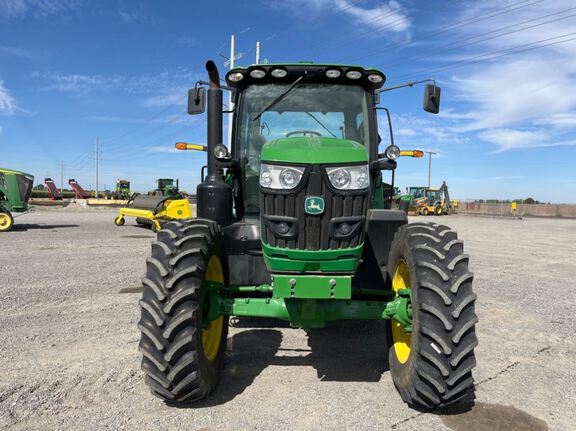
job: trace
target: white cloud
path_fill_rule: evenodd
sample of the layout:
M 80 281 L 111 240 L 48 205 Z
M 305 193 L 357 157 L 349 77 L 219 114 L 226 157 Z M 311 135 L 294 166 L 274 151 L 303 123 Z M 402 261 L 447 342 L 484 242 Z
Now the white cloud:
M 393 130 L 395 138 L 395 143 L 403 149 L 419 149 L 441 153 L 445 151 L 445 146 L 456 145 L 462 145 L 469 142 L 469 138 L 465 134 L 455 133 L 454 128 L 454 121 L 432 116 L 417 117 L 412 115 L 404 114 L 393 114 L 392 117 Z M 388 143 L 388 131 L 383 128 L 387 128 L 387 120 L 385 116 L 380 113 L 378 121 L 380 125 L 380 134 L 384 142 Z
M 143 5 L 134 2 L 130 3 L 125 3 L 119 8 L 118 14 L 122 21 L 127 22 L 125 23 L 144 22 L 148 20 L 145 14 Z
M 324 15 L 328 13 L 341 14 L 353 19 L 356 24 L 364 26 L 383 33 L 397 33 L 404 32 L 410 29 L 411 25 L 411 21 L 405 12 L 405 8 L 396 0 L 391 0 L 387 2 L 377 2 L 375 7 L 362 7 L 360 2 L 348 0 L 285 0 L 281 2 L 273 1 L 267 3 L 271 7 L 288 9 L 293 13 L 299 16 L 315 16 Z
M 478 136 L 483 140 L 495 144 L 498 148 L 499 152 L 513 149 L 564 146 L 576 146 L 576 140 L 558 140 L 558 137 L 544 129 L 536 130 L 500 129 L 494 129 L 481 132 Z
M 44 17 L 72 10 L 78 7 L 80 0 L 0 0 L 0 18 L 11 19 L 30 13 L 35 15 Z
M 96 89 L 110 89 L 118 87 L 124 81 L 124 77 L 118 76 L 88 75 L 78 74 L 65 74 L 34 72 L 31 76 L 50 82 L 42 88 L 45 90 L 54 90 L 68 93 L 85 94 Z
M 176 88 L 165 89 L 162 93 L 148 98 L 144 101 L 144 105 L 148 107 L 163 107 L 176 105 L 183 106 L 186 104 L 188 87 L 174 87 Z
M 152 153 L 176 153 L 180 151 L 175 148 L 176 147 L 166 146 L 152 146 L 147 149 L 147 152 Z
M 411 25 L 411 21 L 404 12 L 404 8 L 396 1 L 392 0 L 387 3 L 381 5 L 373 8 L 363 8 L 352 2 L 347 0 L 335 0 L 336 10 L 353 17 L 356 22 L 361 25 L 365 25 L 379 31 L 386 32 L 403 32 L 409 29 Z
M 19 58 L 28 59 L 32 58 L 32 54 L 28 51 L 24 49 L 12 46 L 0 45 L 0 57 L 15 57 Z
M 412 137 L 417 135 L 419 133 L 414 130 L 409 128 L 403 128 L 399 129 L 394 132 L 395 136 L 401 136 Z
M 84 95 L 93 91 L 106 91 L 113 90 L 126 92 L 130 94 L 146 95 L 144 105 L 148 107 L 159 106 L 185 105 L 187 92 L 202 75 L 184 68 L 178 68 L 173 70 L 167 70 L 152 74 L 145 74 L 131 77 L 119 75 L 108 75 L 65 74 L 35 71 L 31 76 L 43 82 L 41 88 L 46 91 L 57 91 L 74 95 Z
M 7 116 L 13 115 L 19 109 L 16 102 L 14 98 L 5 87 L 4 82 L 0 79 L 0 113 Z
M 441 116 L 456 122 L 456 126 L 451 129 L 456 133 L 472 133 L 482 140 L 495 145 L 498 151 L 503 151 L 526 148 L 574 145 L 573 137 L 576 131 L 576 41 L 564 43 L 502 57 L 461 68 L 446 81 L 446 95 L 458 103 L 459 111 L 452 109 Z M 460 51 L 457 56 L 460 60 L 492 52 L 506 50 L 540 41 L 574 33 L 574 20 L 567 19 L 541 26 L 534 30 L 519 31 L 482 41 Z M 573 0 L 560 0 L 553 2 L 539 2 L 517 9 L 513 13 L 501 14 L 459 29 L 460 37 L 466 38 L 529 20 L 538 23 L 540 17 L 559 12 L 574 6 Z M 472 19 L 502 7 L 502 3 L 495 0 L 481 2 L 466 2 L 456 20 Z M 554 15 L 557 19 L 574 11 Z M 559 41 L 570 38 L 553 39 Z

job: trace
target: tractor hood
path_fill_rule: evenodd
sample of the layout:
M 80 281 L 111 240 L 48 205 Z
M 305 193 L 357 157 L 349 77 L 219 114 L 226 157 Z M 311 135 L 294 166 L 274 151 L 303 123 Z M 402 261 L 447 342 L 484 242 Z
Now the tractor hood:
M 281 138 L 265 143 L 262 149 L 262 155 L 261 160 L 264 162 L 279 162 L 313 164 L 354 163 L 364 162 L 368 162 L 368 153 L 365 147 L 361 144 L 354 141 L 328 137 L 308 136 L 300 137 Z

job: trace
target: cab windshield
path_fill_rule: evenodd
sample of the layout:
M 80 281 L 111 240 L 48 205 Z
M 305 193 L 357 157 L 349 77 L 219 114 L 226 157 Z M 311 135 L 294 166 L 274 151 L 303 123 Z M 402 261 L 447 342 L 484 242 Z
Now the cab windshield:
M 237 155 L 242 167 L 245 208 L 247 212 L 258 211 L 258 185 L 257 178 L 259 174 L 261 149 L 266 142 L 281 138 L 292 137 L 315 136 L 355 141 L 368 147 L 370 142 L 370 131 L 369 116 L 371 111 L 367 91 L 362 86 L 326 84 L 296 84 L 286 95 L 263 112 L 268 106 L 289 89 L 290 84 L 268 84 L 250 86 L 242 92 L 242 98 L 237 126 Z

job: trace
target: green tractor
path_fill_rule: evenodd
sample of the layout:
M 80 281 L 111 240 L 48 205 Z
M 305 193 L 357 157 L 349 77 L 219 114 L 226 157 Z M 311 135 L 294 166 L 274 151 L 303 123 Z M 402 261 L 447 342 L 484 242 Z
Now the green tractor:
M 132 193 L 130 189 L 130 181 L 121 179 L 116 180 L 116 188 L 114 193 L 113 194 L 113 198 L 115 199 L 124 200 L 128 200 L 132 197 Z
M 161 178 L 156 180 L 157 184 L 157 188 L 151 193 L 157 196 L 172 197 L 177 197 L 181 196 L 179 189 L 179 179 L 175 179 Z
M 13 226 L 14 222 L 12 213 L 23 213 L 28 211 L 28 202 L 32 190 L 34 178 L 32 175 L 19 171 L 4 169 L 0 169 L 0 232 L 9 231 Z
M 449 405 L 472 395 L 476 321 L 472 280 L 462 242 L 450 228 L 432 223 L 407 223 L 406 212 L 384 208 L 382 171 L 395 171 L 400 150 L 392 144 L 380 154 L 376 111 L 385 78 L 381 71 L 359 67 L 308 63 L 255 65 L 227 72 L 225 89 L 233 92 L 234 117 L 230 152 L 222 143 L 223 93 L 216 65 L 210 60 L 206 65 L 210 82 L 200 82 L 189 92 L 188 113 L 204 113 L 207 98 L 207 177 L 197 186 L 197 218 L 166 222 L 153 245 L 143 282 L 139 347 L 145 379 L 153 394 L 172 404 L 186 404 L 206 398 L 216 387 L 224 362 L 229 318 L 246 316 L 283 319 L 299 329 L 321 328 L 331 321 L 346 319 L 386 320 L 391 376 L 404 401 L 417 408 L 432 408 Z M 440 89 L 434 85 L 425 86 L 424 109 L 435 114 L 439 109 Z

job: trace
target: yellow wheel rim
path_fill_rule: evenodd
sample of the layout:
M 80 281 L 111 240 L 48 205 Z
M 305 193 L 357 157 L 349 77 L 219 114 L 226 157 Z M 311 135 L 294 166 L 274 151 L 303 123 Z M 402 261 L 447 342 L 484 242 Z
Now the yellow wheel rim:
M 412 339 L 412 334 L 404 332 L 404 326 L 395 320 L 391 320 L 393 342 L 396 356 L 399 362 L 402 364 L 406 363 L 410 355 Z M 411 287 L 409 271 L 405 260 L 401 259 L 395 269 L 392 281 L 392 287 L 396 297 L 400 289 L 410 289 Z
M 224 322 L 224 316 L 220 316 L 211 322 L 210 323 L 207 329 L 202 329 L 202 343 L 205 356 L 209 361 L 213 361 L 217 357 L 220 347 Z M 213 256 L 210 260 L 206 269 L 205 280 L 208 281 L 223 283 L 224 281 L 222 267 L 219 257 Z
M 8 214 L 2 213 L 0 213 L 0 231 L 5 231 L 11 228 L 13 222 L 12 221 Z

